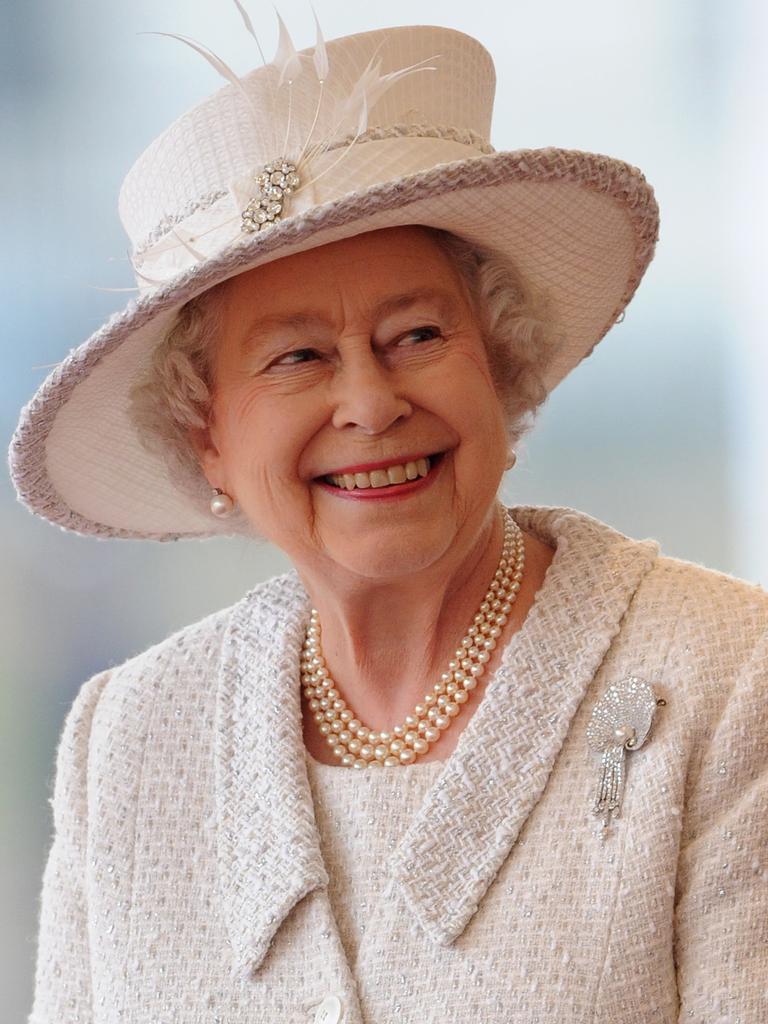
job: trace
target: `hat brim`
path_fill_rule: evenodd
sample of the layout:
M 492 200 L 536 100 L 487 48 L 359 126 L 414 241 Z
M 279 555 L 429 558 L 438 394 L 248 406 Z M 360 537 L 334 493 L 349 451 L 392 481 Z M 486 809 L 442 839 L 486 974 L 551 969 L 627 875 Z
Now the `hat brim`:
M 509 256 L 524 277 L 547 292 L 555 332 L 562 340 L 546 371 L 545 384 L 549 392 L 590 352 L 622 314 L 652 258 L 658 234 L 658 210 L 651 188 L 637 168 L 602 155 L 553 148 L 499 153 L 446 164 L 349 195 L 283 221 L 267 231 L 247 236 L 154 292 L 133 301 L 68 356 L 48 377 L 22 412 L 10 449 L 11 474 L 21 500 L 34 512 L 63 528 L 89 536 L 165 540 L 206 537 L 233 532 L 171 483 L 164 461 L 144 448 L 128 415 L 128 393 L 183 304 L 225 279 L 285 256 L 376 229 L 416 223 L 441 228 Z

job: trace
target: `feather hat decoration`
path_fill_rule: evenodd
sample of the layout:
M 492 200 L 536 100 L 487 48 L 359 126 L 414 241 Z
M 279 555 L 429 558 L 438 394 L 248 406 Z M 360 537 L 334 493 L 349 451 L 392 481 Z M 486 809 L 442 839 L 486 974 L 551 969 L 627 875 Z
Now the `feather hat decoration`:
M 56 366 L 23 410 L 10 449 L 10 470 L 20 498 L 37 514 L 66 529 L 98 536 L 166 540 L 230 532 L 237 527 L 212 515 L 207 484 L 201 472 L 183 479 L 171 472 L 165 453 L 144 443 L 131 411 L 130 388 L 148 372 L 154 350 L 173 325 L 186 302 L 224 280 L 284 256 L 377 229 L 418 223 L 446 230 L 501 254 L 547 296 L 551 333 L 558 341 L 545 367 L 543 384 L 550 390 L 589 353 L 623 313 L 651 259 L 657 237 L 658 213 L 652 191 L 638 169 L 603 155 L 553 148 L 495 152 L 489 138 L 495 79 L 492 57 L 477 40 L 454 30 L 431 26 L 386 28 L 326 41 L 315 18 L 315 46 L 297 51 L 281 18 L 275 58 L 266 62 L 244 3 L 234 0 L 245 30 L 256 41 L 260 66 L 240 76 L 206 46 L 181 35 L 175 37 L 204 57 L 227 84 L 174 121 L 136 160 L 119 190 L 119 212 L 130 242 L 138 296 Z
M 130 258 L 138 281 L 154 288 L 164 283 L 163 269 L 155 268 L 155 276 L 150 276 L 158 256 L 182 250 L 199 262 L 206 261 L 206 236 L 239 230 L 240 234 L 269 229 L 282 220 L 299 193 L 310 190 L 322 177 L 331 174 L 368 129 L 370 112 L 396 81 L 420 71 L 435 71 L 427 59 L 383 73 L 381 56 L 376 51 L 357 78 L 341 83 L 331 76 L 330 60 L 319 22 L 315 14 L 316 42 L 313 51 L 298 53 L 282 17 L 277 13 L 279 32 L 277 49 L 272 61 L 267 62 L 248 13 L 238 0 L 234 0 L 249 34 L 254 38 L 264 66 L 270 70 L 258 107 L 237 73 L 209 48 L 185 36 L 163 32 L 149 33 L 176 39 L 199 53 L 242 98 L 255 132 L 269 134 L 266 151 L 275 155 L 256 172 L 228 180 L 225 191 L 233 198 L 240 211 L 193 234 L 181 227 L 174 216 L 165 214 L 160 227 Z M 174 261 L 160 261 L 174 273 Z

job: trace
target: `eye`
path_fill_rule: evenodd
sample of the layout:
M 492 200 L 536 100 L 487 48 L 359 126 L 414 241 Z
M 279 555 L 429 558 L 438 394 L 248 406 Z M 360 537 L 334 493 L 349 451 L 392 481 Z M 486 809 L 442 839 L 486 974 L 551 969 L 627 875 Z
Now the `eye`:
M 409 331 L 399 339 L 397 343 L 406 342 L 410 339 L 414 339 L 418 342 L 430 341 L 441 336 L 441 332 L 440 328 L 433 326 L 422 326 Z
M 285 354 L 277 359 L 272 365 L 296 365 L 300 363 L 308 362 L 312 357 L 317 356 L 316 350 L 309 348 L 301 348 L 303 349 L 294 350 Z

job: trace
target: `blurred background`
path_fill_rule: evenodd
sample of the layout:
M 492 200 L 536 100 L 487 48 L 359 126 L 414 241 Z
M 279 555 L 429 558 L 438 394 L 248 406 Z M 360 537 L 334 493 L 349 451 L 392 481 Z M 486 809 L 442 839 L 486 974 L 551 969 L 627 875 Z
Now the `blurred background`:
M 647 0 L 641 5 L 604 0 L 524 0 L 468 4 L 462 0 L 400 0 L 365 5 L 316 0 L 326 39 L 385 25 L 434 22 L 469 32 L 491 49 L 499 71 L 493 142 L 498 150 L 552 145 L 608 153 L 640 167 L 656 190 L 662 213 L 660 248 L 624 320 L 553 394 L 504 483 L 506 502 L 574 506 L 637 538 L 656 537 L 665 553 L 767 585 L 768 409 L 763 398 L 768 370 L 762 322 L 767 214 L 765 192 L 766 7 L 757 0 Z M 0 374 L 0 432 L 7 446 L 21 407 L 56 363 L 127 302 L 131 294 L 101 290 L 133 286 L 115 203 L 121 179 L 139 153 L 173 118 L 223 84 L 204 60 L 175 40 L 138 33 L 157 30 L 186 34 L 207 44 L 242 74 L 259 59 L 231 0 L 131 0 L 78 0 L 57 4 L 28 0 L 4 8 L 2 76 L 3 370 Z M 0 847 L 2 1018 L 22 1022 L 31 1006 L 39 889 L 52 828 L 49 807 L 56 745 L 64 715 L 83 680 L 237 598 L 260 580 L 288 567 L 284 557 L 270 548 L 231 540 L 161 544 L 79 538 L 39 521 L 18 504 L 6 473 L 0 480 L 0 658 L 0 808 L 4 830 Z M 284 0 L 278 5 L 299 48 L 315 42 L 309 3 Z M 271 5 L 246 3 L 263 44 L 273 52 L 278 34 Z

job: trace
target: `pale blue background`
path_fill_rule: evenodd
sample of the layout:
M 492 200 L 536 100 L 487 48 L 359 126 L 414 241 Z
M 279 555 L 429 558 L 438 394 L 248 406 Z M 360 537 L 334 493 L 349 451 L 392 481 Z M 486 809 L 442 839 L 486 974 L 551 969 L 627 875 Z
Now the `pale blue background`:
M 328 38 L 387 24 L 442 23 L 473 33 L 491 49 L 499 68 L 494 143 L 498 149 L 552 145 L 609 153 L 640 166 L 656 189 L 663 216 L 659 252 L 625 319 L 553 395 L 504 490 L 508 501 L 574 505 L 634 536 L 659 538 L 666 552 L 756 581 L 768 579 L 766 464 L 768 430 L 762 397 L 766 376 L 759 273 L 766 220 L 763 194 L 764 144 L 756 135 L 764 104 L 765 18 L 757 2 L 552 0 L 475 4 L 450 0 L 391 0 L 385 6 L 318 1 L 318 13 Z M 175 41 L 136 34 L 150 29 L 186 33 L 207 43 L 242 72 L 258 61 L 230 0 L 191 5 L 180 0 L 79 0 L 58 4 L 28 0 L 6 7 L 2 62 L 3 373 L 0 377 L 0 434 L 9 440 L 20 408 L 53 365 L 125 303 L 126 296 L 98 289 L 132 285 L 115 202 L 121 178 L 136 156 L 172 118 L 222 84 L 204 61 Z M 37 520 L 16 503 L 8 478 L 0 483 L 0 599 L 3 622 L 0 791 L 4 829 L 0 868 L 4 888 L 0 934 L 4 1021 L 22 1021 L 30 1008 L 38 891 L 51 830 L 48 802 L 55 746 L 63 717 L 81 681 L 238 596 L 287 564 L 279 553 L 233 541 L 163 545 L 82 539 Z M 309 5 L 287 1 L 279 6 L 300 47 L 313 44 Z M 272 8 L 251 2 L 248 7 L 268 49 L 277 41 Z

